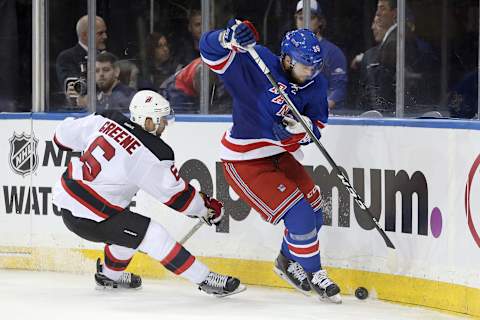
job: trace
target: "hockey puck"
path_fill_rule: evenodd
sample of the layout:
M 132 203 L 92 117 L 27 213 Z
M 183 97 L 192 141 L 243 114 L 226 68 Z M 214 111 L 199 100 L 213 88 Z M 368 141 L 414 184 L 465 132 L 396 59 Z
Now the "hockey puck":
M 358 299 L 363 300 L 365 300 L 368 296 L 368 290 L 366 288 L 362 287 L 358 287 L 355 291 L 355 295 Z

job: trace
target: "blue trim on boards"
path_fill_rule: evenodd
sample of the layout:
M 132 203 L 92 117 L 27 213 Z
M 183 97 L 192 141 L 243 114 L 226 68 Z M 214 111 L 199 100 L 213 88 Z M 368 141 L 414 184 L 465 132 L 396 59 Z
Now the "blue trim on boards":
M 468 130 L 480 130 L 480 121 L 476 120 L 452 119 L 446 118 L 430 119 L 413 119 L 379 118 L 337 117 L 332 117 L 328 120 L 330 125 L 343 125 L 366 126 L 381 126 L 404 127 L 431 128 L 461 129 Z M 0 120 L 24 119 L 49 120 L 62 120 L 68 117 L 80 117 L 88 115 L 88 113 L 28 113 L 0 113 Z M 205 122 L 220 123 L 232 122 L 232 115 L 176 115 L 175 122 Z

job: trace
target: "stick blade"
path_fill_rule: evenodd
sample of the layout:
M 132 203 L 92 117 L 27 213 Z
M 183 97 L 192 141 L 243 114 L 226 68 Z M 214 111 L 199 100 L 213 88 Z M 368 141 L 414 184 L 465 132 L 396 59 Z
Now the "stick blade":
M 387 247 L 392 248 L 390 249 L 395 249 L 395 247 L 393 243 L 391 241 L 387 235 L 384 230 L 378 227 L 377 228 L 377 229 L 384 240 Z

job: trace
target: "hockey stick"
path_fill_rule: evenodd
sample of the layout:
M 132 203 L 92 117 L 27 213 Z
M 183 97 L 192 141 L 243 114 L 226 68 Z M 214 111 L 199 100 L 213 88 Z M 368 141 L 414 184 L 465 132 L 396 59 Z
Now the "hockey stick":
M 374 223 L 375 227 L 382 237 L 389 248 L 395 249 L 395 247 L 384 231 L 380 226 L 378 221 L 369 210 L 360 196 L 352 186 L 347 178 L 339 168 L 327 151 L 314 134 L 311 128 L 306 124 L 298 110 L 285 92 L 280 87 L 277 82 L 273 77 L 269 69 L 253 47 L 247 50 L 248 52 L 261 70 L 265 74 L 269 81 L 284 99 L 297 120 L 299 121 L 306 132 L 333 168 L 337 176 L 352 196 L 359 207 L 363 209 L 368 215 Z
M 198 229 L 202 227 L 205 223 L 204 224 L 203 220 L 199 219 L 199 221 L 188 231 L 178 243 L 182 245 L 194 234 L 195 234 Z

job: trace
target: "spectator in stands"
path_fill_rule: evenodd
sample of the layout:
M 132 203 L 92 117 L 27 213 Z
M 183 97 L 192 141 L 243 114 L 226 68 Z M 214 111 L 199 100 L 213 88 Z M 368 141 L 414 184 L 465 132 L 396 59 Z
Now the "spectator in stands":
M 181 66 L 176 60 L 171 53 L 170 46 L 168 39 L 165 35 L 154 31 L 147 39 L 146 55 L 142 70 L 144 74 L 144 78 L 152 83 L 156 91 L 159 89 L 161 84 L 169 77 L 179 70 Z
M 129 104 L 136 91 L 136 90 L 124 84 L 119 80 L 120 70 L 117 64 L 117 58 L 112 54 L 108 52 L 102 52 L 97 56 L 96 63 L 97 104 L 96 105 L 96 112 L 101 112 L 105 110 L 117 110 L 121 112 L 128 112 Z M 87 95 L 77 97 L 77 105 L 82 106 L 87 106 L 88 100 Z
M 188 29 L 189 35 L 184 39 L 176 44 L 181 46 L 176 48 L 176 55 L 178 58 L 179 63 L 185 66 L 200 56 L 199 47 L 199 42 L 201 35 L 202 19 L 201 15 L 201 11 L 196 9 L 191 9 L 188 14 Z
M 202 62 L 200 58 L 196 58 L 189 64 L 175 74 L 170 77 L 164 82 L 160 88 L 160 92 L 170 103 L 177 114 L 195 114 L 200 112 L 200 102 L 201 76 L 202 69 L 206 67 Z M 210 88 L 209 92 L 211 92 L 209 114 L 230 114 L 232 106 L 231 98 L 224 88 L 223 84 L 219 78 L 207 69 L 210 76 Z
M 123 84 L 128 86 L 134 89 L 138 90 L 138 82 L 139 70 L 135 63 L 129 60 L 120 60 L 116 62 L 116 64 L 119 69 L 119 81 Z
M 74 47 L 64 50 L 58 55 L 56 63 L 56 72 L 60 87 L 64 89 L 68 98 L 73 98 L 72 103 L 79 94 L 73 89 L 73 81 L 68 82 L 68 86 L 66 83 L 67 78 L 75 78 L 86 77 L 87 60 L 88 52 L 88 16 L 86 15 L 79 19 L 76 25 L 76 31 L 78 39 L 78 43 Z M 98 52 L 106 50 L 107 30 L 106 24 L 101 17 L 97 16 L 96 19 L 96 48 Z
M 379 87 L 376 78 L 375 80 L 376 69 L 380 67 L 378 55 L 380 44 L 386 33 L 387 29 L 383 27 L 379 22 L 379 17 L 375 16 L 373 20 L 371 28 L 374 40 L 377 45 L 358 55 L 351 61 L 351 69 L 360 71 L 359 87 L 359 91 L 357 95 L 357 105 L 360 109 L 365 110 L 374 109 L 379 104 L 381 104 L 380 98 L 378 92 Z
M 476 70 L 467 74 L 455 87 L 449 96 L 448 105 L 451 117 L 473 119 L 478 113 L 478 71 Z
M 438 67 L 438 59 L 429 45 L 419 39 L 414 33 L 414 22 L 413 15 L 407 7 L 406 14 L 410 23 L 407 23 L 407 27 L 405 31 L 405 107 L 419 107 L 424 108 L 426 104 L 433 104 L 437 93 L 435 77 Z M 396 101 L 396 79 L 397 23 L 397 0 L 378 0 L 376 14 L 380 28 L 387 30 L 378 49 L 378 67 L 371 70 L 376 74 L 372 77 L 377 89 L 374 99 L 376 103 L 372 108 L 390 115 L 395 111 Z M 425 110 L 419 112 L 429 111 Z
M 327 22 L 321 9 L 316 0 L 310 0 L 311 14 L 310 28 L 317 36 L 320 41 L 321 50 L 323 51 L 324 64 L 322 73 L 324 74 L 328 81 L 328 97 L 327 97 L 329 108 L 330 109 L 337 107 L 345 100 L 348 77 L 347 76 L 347 64 L 345 56 L 341 49 L 331 42 L 324 38 L 325 30 L 326 32 Z M 296 26 L 299 29 L 304 27 L 303 14 L 303 2 L 302 0 L 297 3 L 295 16 Z
M 396 57 L 397 43 L 396 39 L 397 25 L 397 0 L 378 0 L 377 9 L 372 26 L 373 36 L 378 45 L 359 55 L 351 63 L 352 69 L 359 68 L 361 73 L 357 101 L 358 107 L 363 110 L 375 109 L 388 116 L 393 116 L 396 109 Z M 412 12 L 407 8 L 406 13 L 407 21 L 405 33 L 405 103 L 406 113 L 412 112 L 421 114 L 432 109 L 429 105 L 433 104 L 438 93 L 438 80 L 437 73 L 439 69 L 439 61 L 430 45 L 414 35 L 415 23 Z
M 364 53 L 361 53 L 355 56 L 352 60 L 350 64 L 350 68 L 354 70 L 359 70 L 361 67 L 363 60 L 368 52 L 370 51 L 369 55 L 373 54 L 371 52 L 372 49 L 378 49 L 378 44 L 380 44 L 387 30 L 386 29 L 381 27 L 379 23 L 379 20 L 378 16 L 374 16 L 371 27 L 373 38 L 375 42 L 376 46 L 373 47 L 368 50 Z
M 196 58 L 189 64 L 167 79 L 160 87 L 160 92 L 170 103 L 176 113 L 180 114 L 185 113 L 189 114 L 194 113 L 199 113 L 199 102 L 201 79 L 201 74 L 202 62 L 200 58 Z

